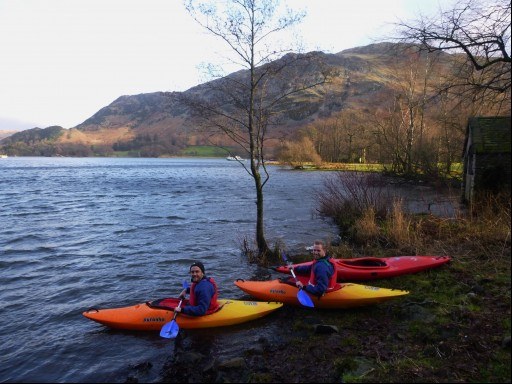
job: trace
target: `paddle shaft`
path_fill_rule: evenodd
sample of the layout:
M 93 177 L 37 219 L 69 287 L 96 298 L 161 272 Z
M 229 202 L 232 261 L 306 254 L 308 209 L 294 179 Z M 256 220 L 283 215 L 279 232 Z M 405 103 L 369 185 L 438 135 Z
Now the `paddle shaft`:
M 176 321 L 175 320 L 179 312 L 174 312 L 174 315 L 172 321 Z M 175 308 L 181 308 L 181 304 L 182 306 L 183 299 L 181 299 L 177 307 Z
M 292 275 L 296 282 L 298 282 L 298 280 L 295 274 L 292 266 L 291 266 L 292 264 L 287 258 L 283 251 L 282 253 L 282 257 L 285 262 L 286 262 L 290 269 Z
M 307 307 L 314 307 L 314 303 L 313 302 L 306 292 L 303 288 L 299 288 L 299 290 L 297 294 L 297 297 L 300 303 L 301 304 Z M 292 275 L 296 282 L 296 283 L 299 281 L 296 276 L 292 266 L 291 265 L 292 263 L 288 261 L 283 251 L 282 256 L 284 260 L 288 265 L 290 269 Z
M 296 276 L 292 267 L 290 267 L 290 269 L 291 273 L 297 283 L 298 280 Z

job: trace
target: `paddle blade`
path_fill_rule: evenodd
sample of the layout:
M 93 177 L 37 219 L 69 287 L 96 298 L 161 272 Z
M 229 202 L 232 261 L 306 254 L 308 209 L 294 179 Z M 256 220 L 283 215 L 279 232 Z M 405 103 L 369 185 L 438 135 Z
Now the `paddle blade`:
M 176 321 L 172 321 L 172 322 L 169 333 L 170 335 L 169 339 L 170 338 L 176 338 L 176 335 L 177 337 L 179 331 L 179 327 Z
M 304 290 L 300 289 L 299 290 L 297 296 L 298 299 L 300 303 L 304 306 L 314 308 L 314 304 L 312 300 L 309 296 Z
M 170 338 L 170 335 L 172 323 L 176 322 L 173 319 L 172 321 L 165 324 L 164 325 L 161 329 L 160 334 L 160 336 L 166 338 Z
M 175 320 L 172 320 L 172 321 L 165 324 L 162 328 L 160 332 L 160 336 L 166 338 L 175 338 L 178 334 L 179 330 L 179 326 Z

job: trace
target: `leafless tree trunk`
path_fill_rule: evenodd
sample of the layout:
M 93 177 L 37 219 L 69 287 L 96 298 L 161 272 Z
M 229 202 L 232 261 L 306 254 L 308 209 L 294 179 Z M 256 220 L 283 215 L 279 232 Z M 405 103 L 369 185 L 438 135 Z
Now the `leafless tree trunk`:
M 233 55 L 233 62 L 238 64 L 246 71 L 240 71 L 207 83 L 208 92 L 199 92 L 185 101 L 203 128 L 212 133 L 221 132 L 229 137 L 244 150 L 250 161 L 249 167 L 242 164 L 253 179 L 256 191 L 257 220 L 256 229 L 256 240 L 258 252 L 261 257 L 271 252 L 266 241 L 264 230 L 264 196 L 263 189 L 270 176 L 266 168 L 265 143 L 269 138 L 269 132 L 278 123 L 280 114 L 286 111 L 285 104 L 290 102 L 290 96 L 324 83 L 327 78 L 321 77 L 305 79 L 296 76 L 288 78 L 300 78 L 300 81 L 285 84 L 277 80 L 282 77 L 286 78 L 290 71 L 298 71 L 301 62 L 312 64 L 319 55 L 311 54 L 304 55 L 294 54 L 288 49 L 282 49 L 276 46 L 274 36 L 300 22 L 306 14 L 292 12 L 287 9 L 282 13 L 278 1 L 266 0 L 228 0 L 224 2 L 187 0 L 187 9 L 192 17 L 211 34 L 224 41 Z

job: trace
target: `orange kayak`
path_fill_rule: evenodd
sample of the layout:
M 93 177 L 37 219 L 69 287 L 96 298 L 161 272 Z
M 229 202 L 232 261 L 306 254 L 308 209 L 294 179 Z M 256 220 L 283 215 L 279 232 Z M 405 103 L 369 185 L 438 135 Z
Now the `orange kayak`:
M 351 283 L 337 284 L 334 290 L 327 293 L 319 298 L 313 295 L 309 295 L 313 302 L 315 308 L 338 308 L 343 309 L 376 304 L 408 294 L 408 291 L 389 289 Z M 235 281 L 235 285 L 243 291 L 252 296 L 260 300 L 278 301 L 286 304 L 299 306 L 300 304 L 297 297 L 298 289 L 295 285 L 292 277 L 286 282 L 277 279 L 268 281 L 245 281 L 241 279 Z
M 126 307 L 106 309 L 93 309 L 83 312 L 83 316 L 96 322 L 112 328 L 129 330 L 150 331 L 160 331 L 163 325 L 171 321 L 174 315 L 173 308 L 178 305 L 179 299 L 175 298 L 168 298 Z M 281 307 L 283 303 L 218 299 L 221 309 L 212 314 L 198 317 L 181 314 L 175 318 L 179 327 L 185 329 L 217 327 L 239 324 L 265 316 Z
M 347 259 L 334 259 L 337 267 L 337 281 L 360 281 L 392 277 L 407 274 L 415 273 L 429 269 L 438 267 L 447 263 L 452 259 L 448 256 L 398 256 L 394 257 L 381 258 L 375 257 L 367 257 Z M 279 266 L 273 268 L 276 272 L 290 274 L 290 266 Z M 303 263 L 293 264 L 292 267 L 311 264 L 312 261 Z

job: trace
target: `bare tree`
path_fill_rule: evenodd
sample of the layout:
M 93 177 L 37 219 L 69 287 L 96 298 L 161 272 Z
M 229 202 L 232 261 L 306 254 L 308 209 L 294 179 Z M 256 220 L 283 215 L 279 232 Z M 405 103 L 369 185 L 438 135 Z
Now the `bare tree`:
M 439 11 L 439 15 L 431 17 L 421 16 L 416 20 L 409 22 L 400 22 L 396 24 L 399 36 L 396 40 L 419 45 L 430 52 L 437 51 L 445 51 L 455 54 L 459 53 L 465 58 L 455 70 L 453 75 L 444 82 L 441 92 L 450 92 L 466 96 L 460 100 L 490 104 L 494 105 L 494 113 L 510 113 L 511 66 L 510 51 L 511 19 L 511 4 L 509 0 L 465 0 L 455 4 L 452 9 Z
M 328 162 L 352 162 L 356 161 L 365 162 L 367 150 L 374 144 L 374 140 L 371 129 L 366 123 L 366 117 L 359 111 L 350 109 L 346 109 L 340 112 L 335 113 L 332 117 L 316 121 L 308 125 L 302 129 L 302 135 L 310 138 L 322 160 Z
M 292 95 L 304 92 L 327 81 L 323 75 L 306 78 L 300 74 L 305 72 L 300 65 L 315 65 L 315 59 L 322 56 L 314 53 L 303 55 L 291 53 L 291 50 L 278 48 L 275 36 L 300 22 L 306 14 L 293 12 L 279 6 L 279 1 L 271 0 L 228 0 L 224 2 L 187 0 L 186 6 L 190 15 L 211 34 L 225 42 L 233 56 L 232 62 L 237 64 L 246 71 L 239 71 L 207 83 L 208 92 L 195 92 L 185 102 L 194 112 L 197 125 L 200 120 L 202 127 L 212 134 L 221 132 L 226 135 L 244 151 L 250 160 L 250 166 L 244 166 L 254 181 L 256 192 L 257 220 L 256 227 L 256 242 L 260 258 L 270 252 L 264 233 L 264 196 L 263 189 L 269 177 L 266 166 L 265 142 L 269 139 L 269 129 L 276 127 L 279 122 L 279 117 L 289 109 Z M 281 78 L 292 79 L 284 83 Z
M 321 157 L 317 152 L 315 148 L 314 143 L 307 137 L 303 137 L 297 141 L 291 141 L 283 143 L 283 148 L 280 154 L 279 159 L 287 163 L 291 166 L 300 169 L 305 167 L 305 163 L 312 163 L 316 165 L 321 164 Z

